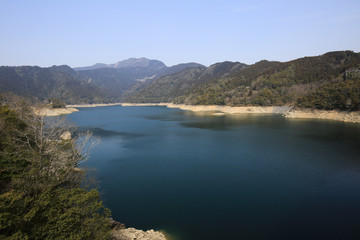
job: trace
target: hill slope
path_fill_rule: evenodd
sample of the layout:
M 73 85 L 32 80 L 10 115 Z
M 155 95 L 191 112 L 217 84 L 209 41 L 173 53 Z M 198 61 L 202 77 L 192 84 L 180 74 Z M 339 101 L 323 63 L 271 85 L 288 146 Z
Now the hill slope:
M 360 54 L 349 51 L 340 51 L 338 52 L 330 52 L 320 56 L 302 58 L 287 62 L 270 62 L 264 60 L 250 66 L 244 67 L 232 68 L 230 63 L 220 63 L 195 71 L 183 71 L 177 74 L 166 76 L 156 80 L 140 91 L 127 99 L 132 102 L 159 102 L 164 101 L 197 105 L 217 105 L 246 106 L 251 105 L 260 106 L 283 105 L 295 105 L 301 107 L 306 107 L 324 109 L 360 110 L 358 102 L 360 98 Z M 333 99 L 332 104 L 320 104 L 320 98 L 328 99 L 323 101 L 328 102 Z
M 232 72 L 242 68 L 246 67 L 246 65 L 238 62 L 224 62 L 212 65 L 208 68 L 204 67 L 198 67 L 194 68 L 186 69 L 177 73 L 163 76 L 153 81 L 149 85 L 142 89 L 137 89 L 133 95 L 125 99 L 125 101 L 134 102 L 170 102 L 175 101 L 176 98 L 183 96 L 186 92 L 194 88 L 213 81 L 226 76 Z
M 27 66 L 23 66 L 19 67 L 0 67 L 0 86 L 1 92 L 9 92 L 26 97 L 35 98 L 41 101 L 53 98 L 58 98 L 67 103 L 80 103 L 105 102 L 109 100 L 109 97 L 104 90 L 80 80 L 75 71 L 67 66 L 55 66 L 46 68 Z
M 168 67 L 160 61 L 156 60 L 151 60 L 144 58 L 136 59 L 135 57 L 127 60 L 121 61 L 115 64 L 96 64 L 90 67 L 76 68 L 75 69 L 80 76 L 89 83 L 106 89 L 107 91 L 121 99 L 126 91 L 130 90 L 133 88 L 141 88 L 153 80 L 165 75 L 176 73 L 188 68 L 203 67 L 202 65 L 195 63 L 188 63 L 180 64 L 170 67 Z

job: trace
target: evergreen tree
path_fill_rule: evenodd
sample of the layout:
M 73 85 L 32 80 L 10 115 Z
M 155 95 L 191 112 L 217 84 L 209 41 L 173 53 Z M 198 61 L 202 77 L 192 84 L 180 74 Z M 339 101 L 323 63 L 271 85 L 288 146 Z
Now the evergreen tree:
M 85 177 L 85 172 L 77 167 L 78 163 L 86 157 L 80 152 L 79 145 L 74 143 L 79 139 L 60 140 L 59 136 L 65 131 L 69 130 L 62 121 L 53 122 L 45 121 L 44 117 L 35 116 L 29 108 L 23 107 L 14 110 L 4 105 L 0 105 L 0 239 L 110 239 L 110 225 L 109 221 L 110 211 L 103 206 L 100 200 L 98 191 L 94 189 L 88 190 L 81 187 Z

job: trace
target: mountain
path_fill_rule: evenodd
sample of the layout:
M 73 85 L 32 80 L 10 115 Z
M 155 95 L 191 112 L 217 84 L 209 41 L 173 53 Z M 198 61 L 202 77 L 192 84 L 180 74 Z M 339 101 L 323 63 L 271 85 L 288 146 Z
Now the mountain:
M 206 67 L 202 65 L 197 63 L 192 62 L 190 63 L 183 63 L 179 64 L 169 67 L 158 75 L 158 77 L 160 77 L 166 75 L 174 74 L 182 71 L 186 69 L 195 68 L 201 68 Z
M 203 67 L 203 65 L 195 63 L 189 63 L 179 64 L 168 68 L 163 62 L 156 60 L 151 60 L 144 58 L 131 58 L 114 64 L 96 64 L 90 67 L 76 68 L 78 75 L 82 77 L 82 79 L 93 85 L 106 89 L 110 93 L 120 99 L 122 99 L 124 95 L 129 95 L 128 91 L 132 91 L 133 88 L 139 89 L 146 85 L 150 82 L 162 76 L 176 73 L 188 68 Z
M 205 86 L 200 86 L 183 96 L 184 101 L 194 104 L 213 104 L 218 103 L 235 106 L 252 105 L 270 106 L 271 105 L 295 105 L 300 97 L 312 93 L 324 85 L 337 82 L 349 81 L 345 76 L 346 70 L 360 66 L 360 54 L 349 51 L 339 51 L 337 52 L 331 52 L 318 56 L 301 58 L 284 63 L 278 62 L 261 61 L 244 69 L 232 73 L 227 77 L 222 79 L 218 79 L 215 84 L 209 84 Z
M 98 87 L 91 85 L 80 79 L 75 71 L 68 66 L 64 65 L 62 66 L 55 66 L 47 68 L 43 68 L 35 66 L 7 67 L 5 66 L 0 67 L 0 88 L 2 93 L 7 93 L 5 92 L 13 93 L 17 95 L 36 99 L 42 101 L 52 98 L 57 98 L 61 99 L 66 103 L 91 103 L 109 101 L 110 99 L 106 92 Z
M 146 58 L 129 58 L 131 59 L 124 60 L 112 65 L 113 68 L 139 68 L 137 67 L 144 68 L 151 68 L 155 70 L 156 69 L 160 70 L 166 68 L 166 66 L 163 62 L 156 60 L 150 60 Z
M 59 98 L 68 103 L 87 103 L 116 101 L 140 103 L 148 103 L 169 102 L 196 105 L 261 106 L 288 105 L 299 107 L 323 109 L 360 110 L 360 53 L 349 51 L 328 52 L 319 56 L 301 58 L 286 62 L 269 61 L 263 60 L 252 65 L 248 65 L 238 62 L 223 62 L 214 64 L 208 67 L 195 63 L 186 63 L 168 67 L 160 61 L 143 58 L 138 59 L 132 58 L 113 64 L 100 64 L 94 65 L 95 69 L 81 70 L 75 71 L 67 66 L 56 66 L 45 68 L 24 66 L 20 67 L 0 67 L 0 86 L 1 92 L 11 92 L 18 95 L 31 97 L 42 101 L 51 98 Z
M 138 59 L 132 58 L 113 64 L 97 64 L 89 68 L 95 68 L 95 69 L 75 71 L 68 66 L 54 66 L 47 68 L 43 68 L 35 66 L 5 67 L 0 67 L 0 92 L 4 93 L 8 92 L 42 101 L 52 98 L 59 98 L 68 104 L 73 103 L 92 103 L 99 102 L 120 101 L 122 96 L 126 92 L 131 93 L 131 88 L 140 89 L 145 86 L 152 80 L 166 74 L 172 74 L 187 68 L 197 67 L 202 65 L 195 63 L 186 63 L 168 67 L 160 61 L 143 58 Z
M 114 64 L 110 64 L 98 63 L 94 65 L 90 66 L 74 68 L 75 71 L 94 70 L 94 69 L 105 68 L 145 68 L 158 69 L 158 70 L 166 68 L 166 66 L 163 62 L 156 60 L 152 60 L 145 58 L 131 58 L 118 62 Z
M 247 65 L 242 63 L 236 62 L 224 62 L 222 63 L 217 63 L 207 68 L 203 66 L 192 68 L 187 68 L 181 71 L 174 74 L 168 75 L 163 76 L 157 79 L 152 81 L 149 85 L 142 89 L 137 89 L 133 95 L 126 98 L 125 101 L 134 102 L 171 102 L 185 94 L 188 91 L 198 86 L 217 80 L 217 79 L 225 77 L 234 71 L 247 67 Z
M 91 66 L 81 67 L 73 68 L 73 70 L 78 71 L 88 70 L 92 70 L 102 68 L 110 68 L 112 67 L 108 64 L 101 63 L 97 63 Z
M 207 68 L 184 70 L 176 74 L 165 76 L 155 80 L 124 100 L 134 102 L 169 102 L 191 104 L 243 106 L 253 105 L 260 106 L 283 105 L 292 105 L 303 107 L 325 109 L 360 110 L 360 54 L 350 51 L 331 52 L 318 56 L 301 58 L 287 62 L 272 62 L 264 60 L 249 66 L 244 64 L 227 62 L 215 64 Z

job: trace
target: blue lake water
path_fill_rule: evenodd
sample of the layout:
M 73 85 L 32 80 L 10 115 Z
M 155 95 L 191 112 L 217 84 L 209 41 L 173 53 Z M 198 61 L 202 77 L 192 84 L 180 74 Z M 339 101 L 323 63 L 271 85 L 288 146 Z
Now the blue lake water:
M 105 205 L 112 210 L 112 217 L 128 226 L 144 229 L 163 229 L 175 239 L 317 239 L 360 239 L 360 125 L 331 121 L 286 119 L 279 115 L 234 115 L 214 116 L 210 114 L 201 114 L 163 107 L 133 107 L 111 106 L 112 107 L 80 108 L 79 112 L 68 115 L 67 118 L 74 123 L 82 130 L 90 130 L 102 140 L 93 151 L 86 165 L 96 169 L 96 174 Z

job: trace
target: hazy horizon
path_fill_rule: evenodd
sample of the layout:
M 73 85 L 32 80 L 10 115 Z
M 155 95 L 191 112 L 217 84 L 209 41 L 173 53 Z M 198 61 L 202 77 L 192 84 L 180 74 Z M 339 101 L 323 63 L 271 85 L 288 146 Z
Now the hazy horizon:
M 129 58 L 120 60 L 115 62 L 109 63 L 99 62 L 84 66 L 70 66 L 69 64 L 63 63 L 65 64 L 51 65 L 46 66 L 32 65 L 1 65 L 4 66 L 14 67 L 23 66 L 29 66 L 48 67 L 56 66 L 67 65 L 72 68 L 79 68 L 93 66 L 97 64 L 104 64 L 108 65 L 115 64 L 122 61 L 128 60 L 134 58 L 132 57 Z M 134 59 L 139 59 L 143 58 L 151 60 L 157 60 L 163 62 L 167 67 L 171 67 L 179 64 L 183 64 L 186 62 L 181 62 L 170 65 L 166 64 L 165 62 L 160 59 L 154 59 L 146 57 L 140 57 Z M 285 62 L 295 60 L 299 58 L 307 57 L 311 57 L 318 56 L 318 55 L 307 55 L 309 56 L 304 56 L 292 59 L 290 59 L 286 61 L 278 61 L 279 62 Z M 204 65 L 206 67 L 208 67 L 212 65 L 221 62 L 215 62 L 208 65 L 203 64 L 198 62 L 190 61 L 185 63 L 196 63 Z M 345 49 L 343 50 L 337 50 L 340 51 L 352 51 L 354 50 Z M 248 63 L 241 62 L 248 65 L 255 64 L 253 63 L 250 64 Z M 258 61 L 257 62 L 264 60 L 268 60 L 269 59 L 262 59 Z M 269 60 L 270 61 L 276 61 L 278 60 L 273 59 L 275 60 Z M 230 61 L 233 62 L 239 62 L 241 61 Z M 321 55 L 325 54 L 325 52 L 321 54 L 318 54 Z M 222 62 L 227 61 L 229 60 L 225 60 Z M 331 52 L 335 52 L 333 51 L 328 51 Z

